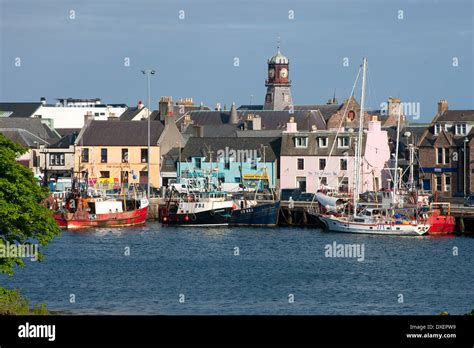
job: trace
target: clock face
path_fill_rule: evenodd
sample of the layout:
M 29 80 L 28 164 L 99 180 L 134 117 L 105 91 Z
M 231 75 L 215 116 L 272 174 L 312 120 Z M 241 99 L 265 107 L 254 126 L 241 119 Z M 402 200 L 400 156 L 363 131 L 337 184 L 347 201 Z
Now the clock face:
M 288 70 L 286 68 L 282 68 L 280 71 L 280 75 L 282 78 L 286 78 L 288 75 Z
M 272 69 L 269 69 L 268 74 L 269 74 L 269 78 L 273 78 L 275 75 L 275 71 L 272 67 Z

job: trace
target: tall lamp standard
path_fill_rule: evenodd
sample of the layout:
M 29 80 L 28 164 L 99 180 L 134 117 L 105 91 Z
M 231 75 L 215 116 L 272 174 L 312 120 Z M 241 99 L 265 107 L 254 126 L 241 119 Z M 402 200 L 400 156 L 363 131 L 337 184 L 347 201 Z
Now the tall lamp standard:
M 469 139 L 468 138 L 464 138 L 463 143 L 464 149 L 464 176 L 463 180 L 464 186 L 464 197 L 466 197 L 467 193 L 467 163 L 466 156 L 467 158 L 466 149 L 466 145 L 469 141 Z
M 147 75 L 147 83 L 148 105 L 148 109 L 147 113 L 148 115 L 147 120 L 148 126 L 147 135 L 148 133 L 147 146 L 148 144 L 147 156 L 147 198 L 150 199 L 150 154 L 150 110 L 151 106 L 150 97 L 150 77 L 155 74 L 155 70 L 149 69 L 145 69 L 147 70 L 142 70 L 142 74 Z

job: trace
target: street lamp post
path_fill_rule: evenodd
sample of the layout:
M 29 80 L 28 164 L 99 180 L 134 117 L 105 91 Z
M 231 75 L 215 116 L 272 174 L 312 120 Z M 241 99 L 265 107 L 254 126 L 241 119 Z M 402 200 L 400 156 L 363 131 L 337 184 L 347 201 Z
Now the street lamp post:
M 467 159 L 466 149 L 466 145 L 469 141 L 469 139 L 468 138 L 464 138 L 463 143 L 464 149 L 463 157 L 464 155 L 464 176 L 463 180 L 464 188 L 464 197 L 466 197 L 467 193 L 467 162 L 466 157 Z
M 155 74 L 155 70 L 149 69 L 142 70 L 143 74 L 147 75 L 147 86 L 148 104 L 148 108 L 147 106 L 148 112 L 148 116 L 147 120 L 148 128 L 147 132 L 148 136 L 147 143 L 148 147 L 147 154 L 147 198 L 150 199 L 150 179 L 151 175 L 150 170 L 150 159 L 151 155 L 150 150 L 150 110 L 151 106 L 150 95 L 150 77 Z

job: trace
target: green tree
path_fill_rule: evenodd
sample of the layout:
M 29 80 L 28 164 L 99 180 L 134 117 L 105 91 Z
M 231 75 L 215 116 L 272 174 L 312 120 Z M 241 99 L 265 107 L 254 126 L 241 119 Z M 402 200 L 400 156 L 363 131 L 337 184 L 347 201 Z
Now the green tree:
M 26 153 L 26 149 L 12 142 L 0 133 L 0 242 L 4 249 L 7 244 L 38 244 L 45 247 L 60 231 L 50 211 L 41 205 L 41 201 L 48 196 L 47 189 L 38 186 L 31 170 L 16 161 L 17 156 Z M 0 257 L 0 271 L 13 276 L 15 266 L 24 267 L 25 263 L 21 257 Z M 39 261 L 43 260 L 43 256 L 40 252 L 38 256 Z

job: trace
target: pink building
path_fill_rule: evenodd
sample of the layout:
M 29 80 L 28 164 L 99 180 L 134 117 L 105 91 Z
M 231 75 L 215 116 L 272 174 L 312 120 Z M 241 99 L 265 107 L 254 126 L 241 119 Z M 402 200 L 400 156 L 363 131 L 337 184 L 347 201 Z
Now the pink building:
M 289 120 L 286 131 L 282 135 L 282 144 L 280 162 L 280 189 L 298 187 L 307 192 L 313 193 L 324 188 L 338 188 L 345 191 L 353 187 L 354 179 L 354 157 L 357 138 L 357 131 L 344 129 L 336 130 L 319 130 L 299 132 L 293 118 Z M 386 171 L 390 156 L 387 132 L 381 129 L 381 124 L 375 116 L 368 123 L 368 129 L 364 130 L 363 143 L 363 155 L 362 178 L 360 185 L 361 192 L 377 190 L 388 185 L 381 180 L 387 176 L 381 173 Z

